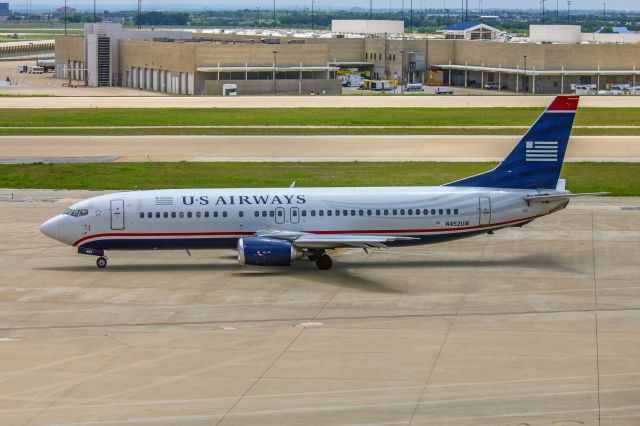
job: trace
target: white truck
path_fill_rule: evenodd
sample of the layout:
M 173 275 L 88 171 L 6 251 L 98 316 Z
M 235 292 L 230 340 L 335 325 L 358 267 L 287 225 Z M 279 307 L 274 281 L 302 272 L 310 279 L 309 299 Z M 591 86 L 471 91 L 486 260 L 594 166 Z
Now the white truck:
M 349 74 L 347 75 L 340 75 L 339 78 L 343 87 L 360 87 L 363 85 L 364 79 L 361 75 L 357 74 Z

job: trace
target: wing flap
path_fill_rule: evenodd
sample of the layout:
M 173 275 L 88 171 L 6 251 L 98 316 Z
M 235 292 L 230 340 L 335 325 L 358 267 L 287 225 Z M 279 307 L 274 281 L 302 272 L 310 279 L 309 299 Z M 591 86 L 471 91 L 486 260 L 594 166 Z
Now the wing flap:
M 364 249 L 373 248 L 387 248 L 386 243 L 394 241 L 409 240 L 414 240 L 417 238 L 400 236 L 366 235 L 338 234 L 305 234 L 294 240 L 294 245 L 301 248 L 323 248 L 327 249 L 338 248 L 360 248 Z

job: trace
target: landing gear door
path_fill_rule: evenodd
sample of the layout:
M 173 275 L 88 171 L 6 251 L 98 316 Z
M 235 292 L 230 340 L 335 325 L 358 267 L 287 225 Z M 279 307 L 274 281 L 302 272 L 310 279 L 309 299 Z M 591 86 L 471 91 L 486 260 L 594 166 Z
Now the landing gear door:
M 124 205 L 124 200 L 111 200 L 110 206 L 111 214 L 111 230 L 125 230 Z
M 479 225 L 489 225 L 491 221 L 491 202 L 489 197 L 479 197 Z

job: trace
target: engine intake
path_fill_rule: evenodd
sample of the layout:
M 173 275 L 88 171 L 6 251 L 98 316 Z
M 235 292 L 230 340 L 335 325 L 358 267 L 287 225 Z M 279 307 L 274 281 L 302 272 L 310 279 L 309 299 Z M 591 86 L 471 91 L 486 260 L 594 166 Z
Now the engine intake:
M 238 262 L 242 265 L 265 266 L 290 266 L 293 261 L 301 259 L 303 255 L 302 250 L 296 247 L 289 241 L 275 238 L 263 237 L 247 237 L 238 239 Z

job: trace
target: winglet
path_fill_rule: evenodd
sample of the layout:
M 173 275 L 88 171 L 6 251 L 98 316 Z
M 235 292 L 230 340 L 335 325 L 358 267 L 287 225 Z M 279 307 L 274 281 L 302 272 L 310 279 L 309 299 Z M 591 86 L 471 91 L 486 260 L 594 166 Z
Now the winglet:
M 295 179 L 290 185 L 289 188 L 294 188 L 296 184 L 296 183 Z

